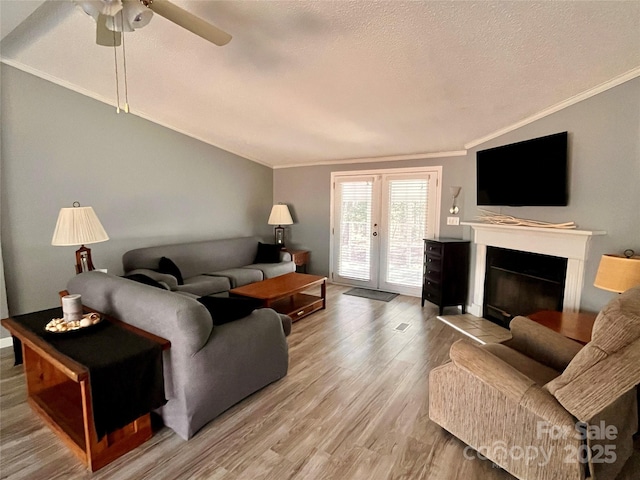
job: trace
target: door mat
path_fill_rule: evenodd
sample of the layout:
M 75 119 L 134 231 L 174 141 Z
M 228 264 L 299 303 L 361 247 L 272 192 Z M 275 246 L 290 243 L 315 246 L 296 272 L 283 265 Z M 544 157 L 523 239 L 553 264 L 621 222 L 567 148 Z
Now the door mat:
M 387 292 L 367 289 L 361 288 L 353 288 L 345 292 L 342 294 L 348 295 L 366 298 L 381 301 L 388 302 L 394 299 L 399 294 Z

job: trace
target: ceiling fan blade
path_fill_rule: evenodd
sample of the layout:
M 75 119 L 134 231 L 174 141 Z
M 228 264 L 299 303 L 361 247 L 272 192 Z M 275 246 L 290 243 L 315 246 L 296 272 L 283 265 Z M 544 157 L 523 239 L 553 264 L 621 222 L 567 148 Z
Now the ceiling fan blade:
M 231 35 L 218 28 L 211 24 L 173 4 L 166 0 L 153 0 L 146 4 L 151 10 L 178 25 L 207 40 L 219 46 L 226 45 L 232 39 Z
M 108 16 L 99 13 L 96 23 L 96 44 L 103 46 L 121 46 L 121 33 L 112 31 L 107 28 L 107 22 Z

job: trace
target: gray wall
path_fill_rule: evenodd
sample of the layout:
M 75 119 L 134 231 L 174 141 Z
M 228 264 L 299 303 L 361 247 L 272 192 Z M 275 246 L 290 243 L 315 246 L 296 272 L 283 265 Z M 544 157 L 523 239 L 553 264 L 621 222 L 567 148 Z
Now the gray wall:
M 330 176 L 332 171 L 347 170 L 360 170 L 428 165 L 443 165 L 443 192 L 440 235 L 462 238 L 471 238 L 470 227 L 453 227 L 445 225 L 449 205 L 448 186 L 461 185 L 463 189 L 458 203 L 461 207 L 460 218 L 473 222 L 477 214 L 475 179 L 475 158 L 477 150 L 510 143 L 562 131 L 568 131 L 570 135 L 570 201 L 568 207 L 537 207 L 503 208 L 494 210 L 520 217 L 552 222 L 575 221 L 580 229 L 607 231 L 607 236 L 594 238 L 590 245 L 589 256 L 586 266 L 581 309 L 595 312 L 615 295 L 592 286 L 601 254 L 606 253 L 620 253 L 628 247 L 640 252 L 640 77 L 474 148 L 465 156 L 420 161 L 318 166 L 274 170 L 274 200 L 285 202 L 291 206 L 297 223 L 292 226 L 290 234 L 291 243 L 312 250 L 311 272 L 326 275 L 329 270 L 329 244 Z
M 75 247 L 53 247 L 51 241 L 59 209 L 78 201 L 84 205 L 93 207 L 110 237 L 109 241 L 91 245 L 94 264 L 115 274 L 122 274 L 121 256 L 124 252 L 135 247 L 192 240 L 258 235 L 271 239 L 271 228 L 266 224 L 273 196 L 272 170 L 132 115 L 116 114 L 114 108 L 2 64 L 2 136 L 1 235 L 10 315 L 50 308 L 59 304 L 57 293 L 74 274 Z M 135 98 L 131 98 L 132 111 L 135 109 Z
M 278 169 L 274 170 L 274 201 L 288 203 L 295 223 L 287 231 L 287 244 L 311 251 L 309 272 L 320 275 L 328 275 L 330 264 L 330 213 L 331 173 L 341 171 L 373 170 L 443 165 L 440 237 L 463 238 L 464 226 L 447 226 L 446 221 L 451 203 L 449 187 L 454 185 L 463 187 L 457 201 L 461 209 L 458 217 L 465 218 L 464 201 L 470 189 L 468 167 L 466 157 L 438 158 L 418 160 L 315 166 Z

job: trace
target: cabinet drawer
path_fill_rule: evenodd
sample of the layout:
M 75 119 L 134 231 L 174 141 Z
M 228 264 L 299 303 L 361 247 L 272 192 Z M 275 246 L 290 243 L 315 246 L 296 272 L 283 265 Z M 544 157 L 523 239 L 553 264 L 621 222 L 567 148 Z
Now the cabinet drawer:
M 435 283 L 441 283 L 442 279 L 442 273 L 438 271 L 427 269 L 424 276 L 424 281 L 431 281 Z
M 322 308 L 322 300 L 320 299 L 311 304 L 286 313 L 291 317 L 293 322 L 294 322 Z
M 304 266 L 309 263 L 309 252 L 307 251 L 296 251 L 294 252 L 288 252 L 292 255 L 292 259 L 296 266 Z
M 428 255 L 425 260 L 426 271 L 430 270 L 439 272 L 443 269 L 441 267 L 442 263 L 441 258 Z
M 434 242 L 426 241 L 425 244 L 425 251 L 426 255 L 433 256 L 441 257 L 442 253 L 442 244 Z
M 423 298 L 428 301 L 435 304 L 439 305 L 441 301 L 441 294 L 432 292 L 430 291 L 424 290 L 423 293 Z
M 425 291 L 429 291 L 435 294 L 436 294 L 440 295 L 442 290 L 440 282 L 429 279 L 425 279 L 424 282 L 423 287 Z

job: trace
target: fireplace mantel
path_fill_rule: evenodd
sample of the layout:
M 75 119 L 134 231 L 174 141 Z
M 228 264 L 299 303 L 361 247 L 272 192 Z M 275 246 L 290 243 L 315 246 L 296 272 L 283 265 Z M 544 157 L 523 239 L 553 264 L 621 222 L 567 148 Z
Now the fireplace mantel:
M 567 272 L 565 284 L 564 302 L 563 312 L 579 312 L 581 295 L 584 281 L 584 266 L 587 256 L 589 240 L 595 235 L 607 235 L 604 231 L 501 225 L 477 222 L 461 222 L 461 225 L 472 227 L 473 235 L 472 241 L 476 244 L 474 287 L 474 297 L 469 312 L 481 318 L 484 299 L 484 285 L 486 270 L 486 256 L 487 246 L 496 247 L 567 258 Z

